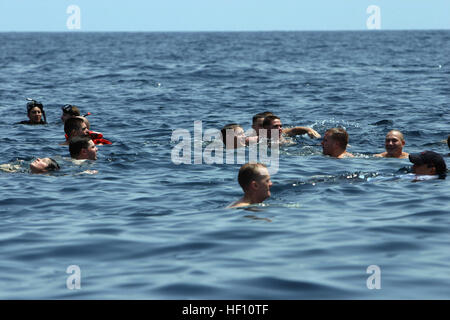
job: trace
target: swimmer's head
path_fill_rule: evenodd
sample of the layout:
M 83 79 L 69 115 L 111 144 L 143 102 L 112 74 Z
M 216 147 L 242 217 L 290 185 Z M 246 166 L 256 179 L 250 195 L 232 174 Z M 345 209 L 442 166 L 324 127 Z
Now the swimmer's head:
M 266 129 L 267 131 L 267 138 L 271 139 L 271 130 L 278 130 L 279 134 L 279 137 L 281 137 L 282 131 L 282 126 L 281 119 L 277 116 L 273 115 L 269 115 L 264 118 L 263 125 L 263 129 Z
M 90 124 L 88 120 L 85 116 L 78 116 L 75 118 L 79 118 L 83 120 L 86 125 L 88 130 L 90 130 Z
M 222 138 L 223 143 L 227 146 L 227 140 L 230 145 L 231 145 L 230 139 L 234 140 L 233 145 L 232 143 L 233 148 L 237 148 L 245 146 L 245 134 L 243 129 L 240 125 L 233 123 L 232 124 L 228 124 L 224 126 L 221 130 Z
M 270 189 L 272 183 L 270 179 L 270 175 L 267 168 L 264 164 L 260 163 L 247 163 L 242 166 L 239 171 L 238 177 L 238 181 L 245 194 L 249 194 L 258 199 L 256 202 L 261 202 L 265 199 L 271 196 Z
M 44 121 L 46 120 L 45 116 L 44 107 L 41 103 L 29 98 L 26 99 L 28 100 L 27 107 L 27 114 L 29 119 L 31 123 L 41 123 L 42 121 L 42 116 L 44 117 Z
M 31 173 L 35 173 L 36 174 L 40 173 L 44 173 L 52 171 L 59 170 L 60 168 L 59 164 L 53 159 L 51 158 L 37 158 L 37 159 L 30 163 L 30 167 Z
M 77 136 L 70 140 L 69 146 L 69 150 L 71 158 L 81 160 L 86 159 L 93 160 L 97 160 L 97 152 L 98 150 L 94 143 L 90 137 L 85 137 Z
M 262 129 L 263 129 L 263 125 L 264 119 L 265 117 L 275 115 L 271 112 L 267 111 L 265 112 L 259 113 L 253 116 L 252 121 L 252 127 L 255 131 L 258 136 L 259 134 L 259 130 Z
M 403 135 L 400 131 L 396 130 L 391 130 L 391 131 L 387 133 L 385 140 L 385 148 L 388 154 L 394 154 L 397 152 L 402 153 L 403 148 L 405 144 L 405 140 Z
M 72 137 L 79 136 L 87 136 L 88 134 L 88 128 L 86 124 L 83 119 L 76 117 L 75 118 L 71 118 L 67 119 L 64 125 L 64 130 L 70 140 Z
M 345 129 L 341 128 L 331 128 L 326 131 L 322 141 L 323 153 L 324 155 L 328 155 L 333 156 L 336 152 L 345 151 L 349 140 L 349 136 Z
M 423 175 L 436 175 L 445 176 L 447 169 L 445 161 L 441 155 L 435 152 L 431 151 L 425 151 L 418 154 L 410 154 L 409 159 L 413 164 L 412 170 L 414 174 Z
M 62 107 L 62 109 L 63 113 L 61 117 L 62 122 L 66 123 L 65 122 L 66 120 L 73 117 L 80 116 L 81 114 L 79 108 L 76 106 L 68 104 L 67 104 Z

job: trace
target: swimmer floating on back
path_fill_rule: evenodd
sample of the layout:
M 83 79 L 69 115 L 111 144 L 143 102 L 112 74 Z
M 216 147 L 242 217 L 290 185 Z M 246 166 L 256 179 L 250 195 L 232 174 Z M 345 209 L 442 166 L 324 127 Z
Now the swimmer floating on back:
M 47 173 L 53 171 L 59 170 L 60 168 L 59 164 L 55 160 L 51 158 L 37 158 L 29 164 L 30 173 L 35 174 Z M 0 164 L 0 170 L 7 172 L 14 172 L 23 171 L 24 173 L 24 167 L 20 164 Z M 23 160 L 19 160 L 19 163 L 23 163 Z
M 31 173 L 37 174 L 42 173 L 46 173 L 50 171 L 53 171 L 61 169 L 59 165 L 54 159 L 50 158 L 37 158 L 37 159 L 30 163 L 30 169 Z

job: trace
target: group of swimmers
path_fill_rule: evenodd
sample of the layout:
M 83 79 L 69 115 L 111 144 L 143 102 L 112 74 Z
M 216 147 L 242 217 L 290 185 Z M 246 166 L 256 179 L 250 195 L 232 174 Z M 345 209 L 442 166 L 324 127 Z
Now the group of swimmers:
M 283 128 L 281 119 L 271 112 L 263 112 L 255 115 L 252 120 L 252 134 L 245 135 L 243 128 L 236 123 L 228 124 L 222 128 L 221 133 L 223 142 L 227 148 L 238 148 L 247 146 L 251 144 L 258 143 L 263 139 L 281 144 L 286 144 L 290 142 L 288 137 L 305 134 L 314 139 L 322 138 L 320 134 L 312 128 L 299 126 L 290 128 Z M 61 121 L 63 122 L 66 140 L 60 145 L 69 145 L 69 151 L 72 159 L 79 160 L 97 160 L 97 145 L 112 144 L 109 140 L 103 138 L 101 133 L 91 131 L 89 122 L 86 117 L 91 113 L 81 116 L 79 108 L 73 105 L 64 105 L 62 109 Z M 413 165 L 412 172 L 417 175 L 445 178 L 447 167 L 443 157 L 437 153 L 429 150 L 418 154 L 409 154 L 403 151 L 405 140 L 403 134 L 397 130 L 390 130 L 385 137 L 385 152 L 373 155 L 376 157 L 395 158 L 403 159 L 408 158 Z M 259 203 L 270 197 L 271 178 L 266 166 L 261 163 L 246 163 L 239 169 L 238 181 L 245 195 L 228 207 L 241 207 Z M 324 155 L 336 158 L 350 158 L 355 156 L 346 150 L 350 137 L 344 128 L 331 128 L 326 130 L 321 143 Z M 35 125 L 47 124 L 45 112 L 42 103 L 28 98 L 27 113 L 29 120 L 19 122 L 20 124 Z M 60 169 L 59 164 L 52 158 L 38 158 L 30 163 L 30 172 L 35 173 L 44 173 Z M 446 140 L 450 150 L 450 135 Z
M 262 136 L 271 139 L 274 131 L 279 133 L 276 139 L 280 144 L 289 143 L 284 136 L 290 136 L 307 134 L 312 138 L 321 138 L 320 134 L 311 128 L 305 127 L 298 127 L 283 129 L 280 118 L 270 112 L 258 113 L 253 117 L 252 126 L 254 133 L 246 137 L 241 126 L 237 124 L 229 124 L 223 127 L 221 132 L 223 142 L 227 147 L 238 148 L 260 141 Z M 403 151 L 405 144 L 405 140 L 403 134 L 397 130 L 390 130 L 385 137 L 385 152 L 373 155 L 376 157 L 395 158 L 403 159 L 408 158 L 413 165 L 412 172 L 417 176 L 428 176 L 432 178 L 446 178 L 447 167 L 444 158 L 439 154 L 433 151 L 426 151 L 416 154 L 409 154 Z M 238 182 L 243 190 L 244 194 L 242 198 L 228 206 L 229 208 L 249 206 L 250 205 L 260 203 L 271 196 L 270 191 L 272 184 L 269 172 L 266 166 L 261 163 L 247 163 L 240 168 L 238 176 Z M 336 158 L 350 158 L 355 156 L 346 151 L 349 139 L 349 135 L 344 128 L 329 128 L 325 133 L 321 143 L 324 155 Z M 450 136 L 447 137 L 447 143 L 450 150 Z M 234 144 L 231 138 L 234 138 Z
M 67 104 L 62 107 L 61 121 L 64 123 L 65 139 L 60 145 L 68 145 L 71 158 L 75 160 L 97 160 L 97 145 L 113 144 L 109 140 L 105 139 L 101 133 L 90 130 L 90 124 L 86 117 L 91 114 L 89 112 L 81 117 L 81 112 L 77 106 Z M 28 120 L 21 121 L 17 124 L 34 125 L 45 125 L 47 122 L 43 104 L 35 100 L 28 98 L 27 109 Z M 38 158 L 30 163 L 30 173 L 46 173 L 52 171 L 59 170 L 61 166 L 52 158 Z M 6 171 L 13 171 L 14 168 L 2 166 L 2 169 Z

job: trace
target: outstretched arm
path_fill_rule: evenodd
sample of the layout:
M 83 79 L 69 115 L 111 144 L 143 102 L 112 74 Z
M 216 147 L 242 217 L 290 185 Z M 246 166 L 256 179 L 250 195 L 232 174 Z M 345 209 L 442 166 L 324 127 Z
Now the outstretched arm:
M 300 135 L 307 134 L 312 138 L 321 138 L 321 136 L 318 132 L 311 128 L 307 127 L 295 127 L 293 128 L 287 128 L 283 129 L 283 133 L 289 136 Z

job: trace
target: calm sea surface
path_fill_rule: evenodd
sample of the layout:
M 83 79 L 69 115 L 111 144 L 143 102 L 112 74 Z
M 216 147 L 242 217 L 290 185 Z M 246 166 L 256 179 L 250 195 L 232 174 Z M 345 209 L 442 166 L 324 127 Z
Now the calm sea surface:
M 433 151 L 448 154 L 446 139 L 450 130 L 450 31 L 378 32 L 158 33 L 0 33 L 0 162 L 22 165 L 18 173 L 0 172 L 0 299 L 430 299 L 450 299 L 450 179 L 415 183 L 397 178 L 411 165 L 408 160 L 374 158 L 369 155 L 384 151 L 384 135 L 394 127 L 405 134 L 407 152 Z M 174 165 L 171 159 L 173 129 L 185 129 L 194 132 L 194 120 L 202 120 L 203 129 L 218 129 L 233 121 L 250 128 L 252 115 L 268 110 L 279 115 L 285 126 L 310 126 L 322 134 L 329 127 L 344 126 L 350 134 L 350 151 L 358 155 L 353 159 L 335 160 L 321 155 L 320 140 L 297 136 L 295 144 L 281 148 L 279 170 L 272 178 L 272 197 L 255 212 L 223 209 L 242 194 L 236 179 L 240 164 Z M 67 147 L 57 145 L 64 140 L 60 106 L 68 103 L 78 105 L 83 113 L 90 112 L 91 129 L 102 132 L 114 145 L 99 147 L 99 160 L 79 167 L 70 162 Z M 13 125 L 26 118 L 26 96 L 43 102 L 49 124 L 45 126 Z M 31 175 L 26 170 L 32 158 L 51 156 L 59 161 L 63 170 L 52 175 Z M 69 290 L 66 286 L 70 264 L 81 268 L 81 290 Z M 381 290 L 368 290 L 366 283 L 370 264 L 381 269 Z M 98 175 L 79 174 L 87 170 L 98 170 Z M 374 177 L 389 177 L 393 179 L 370 179 Z

